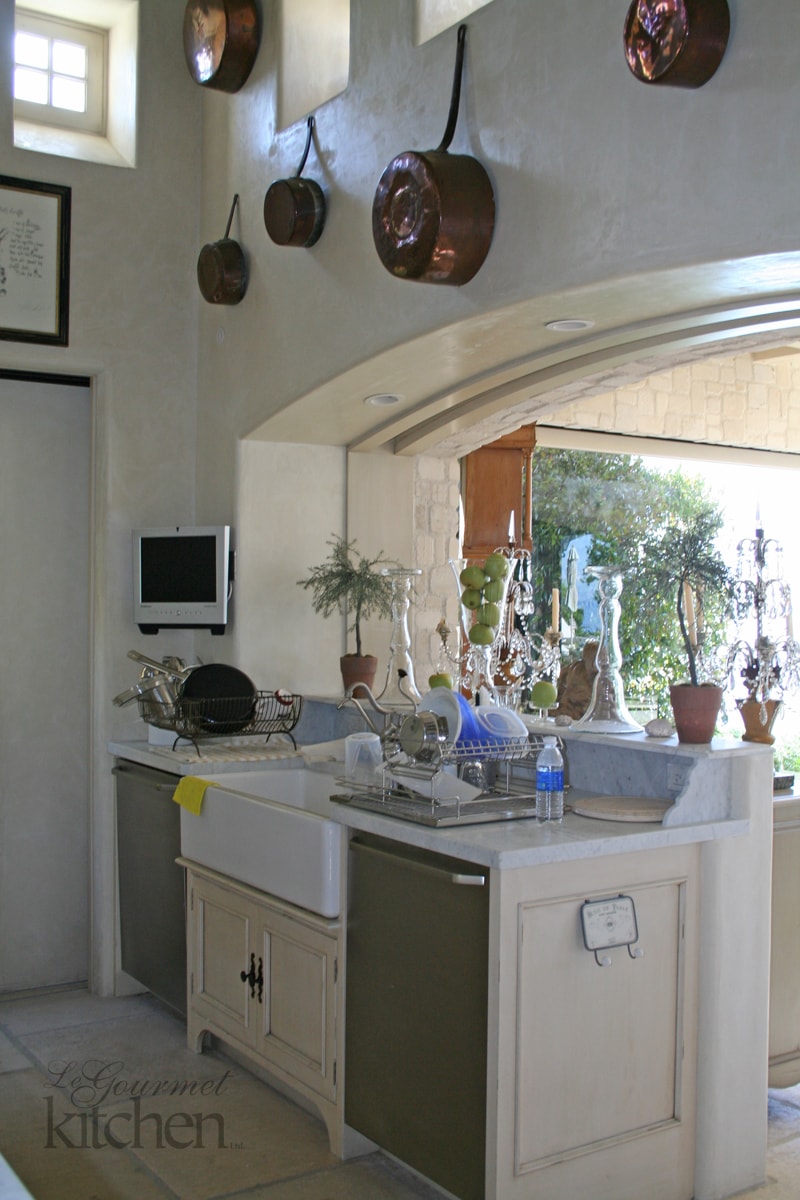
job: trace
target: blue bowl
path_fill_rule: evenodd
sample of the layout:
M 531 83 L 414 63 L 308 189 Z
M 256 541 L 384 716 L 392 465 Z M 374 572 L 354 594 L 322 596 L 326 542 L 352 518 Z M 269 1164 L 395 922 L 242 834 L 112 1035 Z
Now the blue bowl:
M 460 732 L 456 743 L 485 741 L 485 736 L 481 728 L 476 709 L 462 694 L 456 693 L 457 698 L 461 712 L 462 723 Z

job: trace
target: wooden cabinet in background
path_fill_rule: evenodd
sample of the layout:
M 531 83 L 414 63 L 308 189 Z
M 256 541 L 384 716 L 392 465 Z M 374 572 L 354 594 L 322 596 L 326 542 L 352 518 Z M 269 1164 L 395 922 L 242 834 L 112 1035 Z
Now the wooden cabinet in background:
M 464 460 L 462 486 L 464 508 L 463 557 L 483 558 L 497 547 L 508 544 L 509 517 L 514 512 L 515 544 L 531 549 L 530 459 L 535 443 L 535 430 L 533 426 L 526 426 L 469 454 Z

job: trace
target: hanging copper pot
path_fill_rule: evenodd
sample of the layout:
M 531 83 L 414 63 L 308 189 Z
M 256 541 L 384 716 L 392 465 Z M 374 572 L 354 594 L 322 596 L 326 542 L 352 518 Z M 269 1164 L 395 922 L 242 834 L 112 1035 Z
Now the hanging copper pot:
M 448 154 L 457 121 L 467 26 L 461 25 L 458 31 L 457 50 L 449 116 L 444 136 L 437 149 L 422 153 L 410 151 L 397 156 L 387 167 L 380 180 L 374 197 L 372 217 L 373 235 L 378 254 L 386 269 L 395 276 L 425 282 L 460 286 L 473 278 L 485 260 L 493 236 L 495 208 L 492 186 L 485 168 L 473 156 Z
M 236 193 L 233 200 L 223 240 L 204 245 L 199 255 L 197 265 L 197 276 L 200 289 L 205 300 L 209 303 L 231 305 L 239 303 L 245 294 L 247 283 L 247 269 L 244 254 L 239 244 L 228 236 L 239 197 Z
M 295 175 L 291 178 L 274 182 L 267 191 L 264 202 L 264 222 L 270 238 L 279 245 L 289 246 L 310 247 L 318 240 L 323 230 L 326 212 L 324 195 L 321 188 L 314 180 L 301 178 L 309 151 L 314 127 L 314 117 L 309 115 L 307 123 L 307 136 L 303 155 Z
M 711 78 L 722 61 L 727 45 L 730 27 L 730 16 L 727 0 L 633 0 L 626 17 L 624 36 L 626 60 L 631 71 L 641 82 L 697 89 Z
M 188 0 L 184 13 L 183 36 L 185 58 L 192 78 L 200 85 L 230 93 L 238 92 L 251 72 L 258 51 L 260 36 L 260 22 L 255 0 Z

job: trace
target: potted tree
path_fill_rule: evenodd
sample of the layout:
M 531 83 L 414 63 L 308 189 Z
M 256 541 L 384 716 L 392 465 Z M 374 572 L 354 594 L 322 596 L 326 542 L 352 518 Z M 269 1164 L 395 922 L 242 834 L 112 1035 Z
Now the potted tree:
M 364 683 L 372 688 L 377 667 L 377 657 L 362 652 L 361 621 L 373 614 L 388 617 L 391 613 L 391 579 L 375 570 L 378 565 L 390 563 L 381 550 L 375 557 L 367 557 L 355 549 L 355 542 L 349 542 L 343 537 L 334 535 L 327 544 L 332 548 L 328 557 L 323 563 L 311 568 L 307 579 L 297 581 L 298 585 L 312 592 L 314 611 L 328 618 L 335 610 L 352 619 L 346 628 L 355 634 L 355 652 L 346 653 L 339 659 L 345 691 L 354 683 Z
M 659 591 L 670 596 L 674 605 L 688 670 L 688 680 L 670 685 L 670 700 L 679 741 L 689 743 L 707 743 L 712 739 L 723 695 L 723 687 L 707 677 L 707 657 L 704 652 L 716 634 L 712 626 L 722 627 L 723 619 L 730 608 L 733 582 L 731 574 L 715 545 L 715 538 L 721 522 L 718 512 L 711 506 L 698 511 L 687 520 L 667 526 L 648 549 L 649 573 Z

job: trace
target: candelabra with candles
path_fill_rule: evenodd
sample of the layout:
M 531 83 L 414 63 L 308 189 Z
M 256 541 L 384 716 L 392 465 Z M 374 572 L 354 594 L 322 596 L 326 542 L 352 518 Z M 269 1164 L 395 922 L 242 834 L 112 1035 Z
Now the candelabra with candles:
M 793 638 L 791 596 L 789 586 L 782 577 L 782 546 L 774 539 L 766 538 L 758 514 L 755 538 L 746 538 L 739 542 L 733 603 L 737 637 L 728 651 L 727 670 L 733 687 L 737 673 L 746 688 L 747 697 L 735 701 L 745 723 L 744 740 L 772 743 L 771 727 L 785 693 L 797 687 L 800 680 L 800 645 Z

